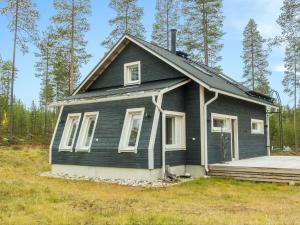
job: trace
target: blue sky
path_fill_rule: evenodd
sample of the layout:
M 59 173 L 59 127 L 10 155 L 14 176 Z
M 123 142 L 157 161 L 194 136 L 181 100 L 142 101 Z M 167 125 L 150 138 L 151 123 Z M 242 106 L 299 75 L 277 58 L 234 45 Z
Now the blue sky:
M 221 53 L 223 57 L 221 65 L 225 73 L 235 79 L 241 82 L 242 70 L 243 65 L 241 60 L 242 48 L 242 32 L 249 19 L 252 18 L 257 22 L 259 30 L 265 39 L 280 34 L 280 28 L 276 23 L 282 4 L 282 0 L 225 0 L 223 4 L 223 12 L 225 17 L 223 30 L 225 34 L 221 41 L 225 45 Z M 105 50 L 100 44 L 103 39 L 110 33 L 111 29 L 107 21 L 114 16 L 114 12 L 108 7 L 108 0 L 91 0 L 92 11 L 92 15 L 88 18 L 91 26 L 91 30 L 85 34 L 88 41 L 87 51 L 93 56 L 89 62 L 81 68 L 82 78 L 84 78 L 95 65 L 103 56 Z M 19 70 L 18 76 L 15 87 L 15 93 L 16 97 L 21 99 L 28 107 L 34 99 L 38 103 L 40 87 L 40 80 L 34 77 L 34 67 L 35 59 L 34 54 L 35 50 L 34 46 L 30 46 L 30 52 L 23 56 L 18 50 L 16 65 Z M 284 104 L 291 104 L 292 100 L 283 93 L 283 89 L 281 82 L 284 75 L 283 71 L 283 62 L 284 52 L 283 48 L 274 48 L 269 57 L 269 69 L 273 72 L 270 77 L 270 81 L 272 88 L 278 90 L 280 94 Z M 0 53 L 4 59 L 12 59 L 12 35 L 7 28 L 7 19 L 1 15 L 0 20 Z M 146 36 L 148 41 L 150 39 L 154 18 L 155 0 L 138 0 L 140 6 L 144 7 L 144 16 L 142 21 L 147 31 Z M 39 21 L 39 31 L 43 31 L 49 23 L 49 17 L 55 13 L 52 7 L 52 1 L 48 0 L 35 0 L 42 16 Z

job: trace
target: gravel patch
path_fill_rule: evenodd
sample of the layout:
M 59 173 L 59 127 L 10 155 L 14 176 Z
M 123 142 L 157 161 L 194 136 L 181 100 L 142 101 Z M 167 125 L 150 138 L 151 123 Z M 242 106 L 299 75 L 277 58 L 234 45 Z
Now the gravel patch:
M 185 182 L 192 180 L 192 178 L 180 178 L 176 179 L 176 181 L 157 179 L 159 180 L 148 181 L 142 180 L 122 179 L 106 179 L 98 177 L 94 177 L 78 176 L 66 174 L 54 174 L 49 171 L 50 172 L 42 172 L 36 175 L 44 177 L 56 178 L 74 180 L 90 181 L 95 182 L 100 182 L 116 184 L 128 186 L 132 186 L 137 187 L 137 186 L 142 187 L 164 187 L 176 185 Z

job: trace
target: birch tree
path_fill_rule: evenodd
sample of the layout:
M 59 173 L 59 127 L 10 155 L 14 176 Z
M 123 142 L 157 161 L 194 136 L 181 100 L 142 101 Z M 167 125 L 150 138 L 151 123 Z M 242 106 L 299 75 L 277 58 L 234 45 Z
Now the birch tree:
M 267 51 L 263 49 L 263 44 L 264 46 L 265 41 L 260 34 L 257 28 L 257 25 L 253 19 L 250 19 L 244 30 L 243 35 L 243 53 L 242 57 L 244 66 L 243 71 L 244 84 L 249 88 L 256 91 L 266 94 L 270 92 L 268 77 L 271 73 L 268 69 L 269 65 L 267 59 L 268 55 Z
M 56 32 L 57 45 L 62 49 L 67 52 L 68 69 L 69 69 L 68 77 L 68 81 L 69 95 L 73 92 L 78 81 L 80 77 L 79 69 L 82 65 L 87 63 L 91 55 L 87 53 L 86 48 L 87 42 L 85 38 L 85 33 L 89 31 L 90 26 L 87 20 L 87 16 L 91 14 L 90 4 L 90 0 L 53 0 L 53 4 L 56 14 L 51 18 Z
M 12 68 L 10 90 L 10 96 L 9 119 L 9 139 L 12 140 L 13 136 L 13 111 L 14 89 L 15 72 L 16 58 L 16 49 L 18 45 L 23 53 L 28 53 L 28 42 L 34 41 L 37 36 L 36 33 L 36 23 L 39 16 L 38 9 L 37 11 L 36 5 L 33 1 L 29 0 L 5 0 L 5 5 L 1 10 L 0 8 L 0 13 L 7 16 L 9 20 L 8 28 L 13 34 L 13 47 Z
M 156 2 L 156 6 L 155 23 L 153 24 L 152 33 L 152 43 L 169 50 L 170 48 L 170 42 L 169 33 L 170 29 L 174 28 L 178 28 L 179 24 L 179 6 L 180 2 L 177 0 L 157 0 Z
M 109 20 L 109 24 L 113 27 L 113 29 L 107 38 L 101 43 L 107 50 L 111 49 L 114 44 L 122 37 L 122 35 L 126 33 L 142 39 L 146 37 L 144 36 L 145 32 L 145 29 L 141 21 L 143 14 L 143 9 L 137 5 L 137 0 L 110 0 L 109 7 L 113 9 L 116 13 L 116 16 L 112 19 Z
M 297 129 L 296 130 L 297 118 L 297 103 L 298 101 L 297 96 L 297 92 L 299 92 L 300 86 L 300 23 L 300 0 L 284 0 L 283 5 L 281 9 L 281 13 L 277 21 L 281 28 L 282 32 L 280 36 L 275 39 L 278 43 L 284 43 L 286 47 L 285 50 L 285 65 L 285 76 L 282 82 L 286 92 L 291 96 L 293 96 L 294 104 L 294 119 L 293 123 L 294 127 L 294 133 L 295 149 L 298 150 Z
M 224 34 L 222 30 L 224 17 L 222 11 L 222 0 L 186 0 L 183 4 L 183 13 L 185 17 L 185 22 L 184 22 L 180 37 L 181 39 L 180 41 L 183 46 L 185 51 L 190 54 L 190 57 L 194 60 L 199 61 L 211 67 L 220 69 L 219 63 L 222 58 L 219 53 L 223 47 L 223 44 L 219 42 Z

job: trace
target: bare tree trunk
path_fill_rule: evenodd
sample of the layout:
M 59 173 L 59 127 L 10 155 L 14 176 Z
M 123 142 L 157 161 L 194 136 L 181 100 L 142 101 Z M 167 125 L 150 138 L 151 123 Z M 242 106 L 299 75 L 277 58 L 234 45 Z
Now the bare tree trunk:
M 13 51 L 13 58 L 12 67 L 11 84 L 10 86 L 11 90 L 10 97 L 9 116 L 9 140 L 12 141 L 13 137 L 13 111 L 14 93 L 14 86 L 15 70 L 16 52 L 17 30 L 18 32 L 18 16 L 19 4 L 19 0 L 16 0 L 16 4 L 15 19 L 14 36 Z
M 45 112 L 44 121 L 44 134 L 46 137 L 47 133 L 47 124 L 48 114 L 47 116 L 48 112 L 48 84 L 49 86 L 48 81 L 48 77 L 49 73 L 48 75 L 49 65 L 49 56 L 48 47 L 47 45 L 46 54 L 46 68 L 45 85 L 45 109 L 44 114 Z
M 298 149 L 297 135 L 296 124 L 297 118 L 296 120 L 297 103 L 297 63 L 296 58 L 297 60 L 296 54 L 297 50 L 295 45 L 294 52 L 294 131 L 295 147 L 296 152 Z
M 166 26 L 167 30 L 166 28 L 167 36 L 167 49 L 170 50 L 169 47 L 169 1 L 167 0 L 167 10 L 166 14 L 167 12 L 166 17 L 166 22 L 167 28 Z
M 254 92 L 255 88 L 255 84 L 254 69 L 254 51 L 253 36 L 253 30 L 251 27 L 251 66 L 252 82 L 252 89 Z
M 74 90 L 75 77 L 74 76 L 74 38 L 75 16 L 75 11 L 74 0 L 72 0 L 72 14 L 71 31 L 71 41 L 70 58 L 70 79 L 69 94 L 73 94 L 72 93 Z
M 202 3 L 203 9 L 202 7 L 203 13 L 203 33 L 204 37 L 203 35 L 204 41 L 204 59 L 205 57 L 204 61 L 205 65 L 208 65 L 208 28 L 207 13 L 205 8 L 205 4 L 204 2 Z

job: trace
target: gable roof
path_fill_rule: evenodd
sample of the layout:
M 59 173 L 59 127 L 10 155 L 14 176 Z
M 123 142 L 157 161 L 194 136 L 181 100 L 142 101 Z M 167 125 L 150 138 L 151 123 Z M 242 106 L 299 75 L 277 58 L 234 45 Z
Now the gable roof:
M 130 41 L 159 58 L 191 79 L 200 84 L 209 90 L 233 97 L 252 102 L 265 105 L 274 106 L 273 99 L 267 96 L 252 91 L 225 75 L 217 72 L 207 66 L 192 61 L 174 54 L 167 50 L 143 40 L 127 34 L 122 37 L 108 53 L 82 82 L 73 94 L 73 96 L 87 89 L 108 66 L 127 45 Z

